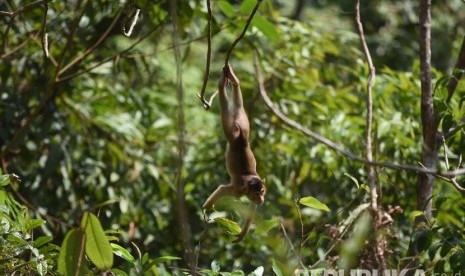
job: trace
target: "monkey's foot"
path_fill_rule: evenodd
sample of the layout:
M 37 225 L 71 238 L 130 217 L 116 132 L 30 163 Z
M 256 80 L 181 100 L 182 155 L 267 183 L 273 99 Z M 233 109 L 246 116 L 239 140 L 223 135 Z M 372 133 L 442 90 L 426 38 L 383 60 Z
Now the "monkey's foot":
M 238 86 L 240 83 L 239 79 L 238 79 L 229 63 L 223 67 L 223 73 L 228 80 L 234 84 L 232 85 Z

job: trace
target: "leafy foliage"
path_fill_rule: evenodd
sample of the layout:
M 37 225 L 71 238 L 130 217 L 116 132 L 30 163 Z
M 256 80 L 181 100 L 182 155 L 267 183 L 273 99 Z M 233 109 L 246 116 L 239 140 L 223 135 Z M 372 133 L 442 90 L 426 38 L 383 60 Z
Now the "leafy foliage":
M 0 15 L 0 32 L 4 35 L 0 51 L 0 145 L 3 173 L 0 177 L 0 274 L 80 274 L 157 275 L 179 274 L 186 268 L 176 212 L 177 136 L 176 68 L 171 37 L 170 1 L 134 1 L 134 8 L 142 8 L 131 38 L 121 35 L 120 22 L 129 24 L 135 11 L 121 1 L 53 1 L 24 11 L 15 17 Z M 177 11 L 182 42 L 187 147 L 183 176 L 186 210 L 201 273 L 208 275 L 290 275 L 298 269 L 314 271 L 361 264 L 362 240 L 370 235 L 364 213 L 368 196 L 367 179 L 363 166 L 285 126 L 265 106 L 258 93 L 252 62 L 254 50 L 258 54 L 266 79 L 266 89 L 277 107 L 289 117 L 359 156 L 365 152 L 365 89 L 368 73 L 352 23 L 352 1 L 314 1 L 305 10 L 305 20 L 295 21 L 285 16 L 293 7 L 287 1 L 264 1 L 244 39 L 235 48 L 231 61 L 240 80 L 251 125 L 252 145 L 260 174 L 266 178 L 268 197 L 256 216 L 251 234 L 240 245 L 231 245 L 228 233 L 236 233 L 246 208 L 243 201 L 228 199 L 219 201 L 211 221 L 204 221 L 201 205 L 217 185 L 228 181 L 223 155 L 225 144 L 218 117 L 219 109 L 215 101 L 210 112 L 204 111 L 196 96 L 202 81 L 206 48 L 204 38 L 207 18 L 204 1 L 180 1 Z M 416 1 L 366 2 L 362 15 L 370 48 L 374 54 L 377 73 L 374 89 L 374 142 L 376 161 L 417 165 L 421 155 L 420 77 L 416 41 Z M 400 267 L 411 241 L 421 253 L 422 269 L 437 272 L 453 272 L 464 268 L 465 200 L 446 181 L 438 180 L 434 190 L 435 218 L 420 232 L 412 233 L 412 221 L 419 214 L 415 203 L 417 174 L 379 167 L 377 173 L 382 208 L 392 219 L 383 230 L 390 253 L 387 257 L 389 267 Z M 465 85 L 461 81 L 451 101 L 446 103 L 448 74 L 454 64 L 463 28 L 460 0 L 433 3 L 434 14 L 442 14 L 433 21 L 435 97 L 434 102 L 445 142 L 439 156 L 442 170 L 458 168 L 465 147 L 464 114 Z M 227 48 L 241 31 L 256 0 L 226 1 L 213 1 L 213 60 L 207 94 L 214 91 Z M 14 11 L 28 4 L 16 0 L 0 3 L 0 11 Z M 48 58 L 44 52 L 44 33 L 48 36 Z M 463 176 L 456 179 L 463 184 Z

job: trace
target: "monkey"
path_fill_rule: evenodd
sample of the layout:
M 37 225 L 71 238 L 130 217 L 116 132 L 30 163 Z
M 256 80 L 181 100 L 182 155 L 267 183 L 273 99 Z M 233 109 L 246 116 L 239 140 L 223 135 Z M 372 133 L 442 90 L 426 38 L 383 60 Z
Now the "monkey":
M 242 94 L 239 80 L 234 73 L 232 67 L 227 63 L 223 68 L 221 77 L 218 86 L 219 98 L 221 113 L 221 119 L 223 130 L 228 142 L 226 150 L 226 167 L 231 180 L 229 184 L 220 185 L 209 197 L 202 208 L 208 211 L 212 209 L 216 201 L 223 196 L 231 196 L 239 198 L 245 195 L 251 202 L 251 211 L 240 233 L 234 236 L 237 238 L 232 243 L 240 242 L 248 232 L 258 206 L 263 204 L 266 191 L 265 182 L 259 176 L 256 170 L 256 161 L 249 143 L 250 124 L 246 113 L 243 104 Z M 226 89 L 227 84 L 232 84 L 232 105 L 229 101 Z

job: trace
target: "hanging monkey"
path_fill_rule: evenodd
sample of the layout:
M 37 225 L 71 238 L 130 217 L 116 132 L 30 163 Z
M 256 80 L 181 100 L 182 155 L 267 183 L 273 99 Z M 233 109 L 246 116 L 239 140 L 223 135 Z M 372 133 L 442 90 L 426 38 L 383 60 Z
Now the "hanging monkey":
M 264 196 L 266 191 L 265 183 L 258 175 L 256 169 L 256 161 L 249 143 L 249 136 L 250 128 L 249 121 L 244 109 L 242 95 L 239 80 L 234 73 L 230 65 L 226 64 L 223 69 L 221 78 L 218 85 L 219 97 L 221 112 L 221 119 L 224 132 L 228 142 L 226 153 L 226 166 L 231 179 L 230 183 L 225 185 L 221 185 L 212 193 L 203 206 L 203 209 L 210 210 L 218 199 L 224 196 L 233 196 L 238 198 L 245 195 L 251 200 L 251 212 L 244 225 L 240 233 L 236 235 L 235 243 L 239 242 L 244 238 L 248 231 L 258 206 L 264 202 Z M 229 103 L 226 87 L 228 83 L 232 84 L 232 104 Z

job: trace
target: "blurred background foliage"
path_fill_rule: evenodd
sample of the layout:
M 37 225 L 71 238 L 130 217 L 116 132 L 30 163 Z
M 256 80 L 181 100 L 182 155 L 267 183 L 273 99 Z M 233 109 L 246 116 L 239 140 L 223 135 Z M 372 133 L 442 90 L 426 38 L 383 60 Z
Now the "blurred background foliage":
M 121 231 L 120 244 L 137 256 L 136 247 L 153 258 L 167 255 L 183 257 L 179 226 L 176 219 L 177 132 L 176 69 L 174 58 L 169 1 L 134 1 L 141 12 L 131 37 L 125 37 L 120 30 L 126 1 L 79 1 L 49 1 L 47 11 L 42 4 L 14 17 L 0 15 L 2 39 L 0 71 L 0 139 L 3 173 L 16 173 L 22 181 L 11 185 L 11 191 L 32 217 L 47 221 L 33 231 L 35 236 L 53 236 L 53 243 L 59 246 L 68 230 L 79 224 L 85 211 L 97 212 L 104 228 Z M 365 90 L 368 73 L 354 27 L 353 1 L 304 0 L 304 6 L 284 0 L 264 1 L 245 37 L 234 50 L 231 62 L 241 82 L 246 107 L 252 126 L 251 141 L 258 163 L 258 171 L 267 183 L 267 200 L 259 210 L 252 233 L 241 244 L 231 244 L 232 238 L 214 224 L 205 224 L 201 207 L 208 195 L 228 178 L 224 163 L 225 140 L 220 125 L 218 105 L 215 100 L 211 111 L 205 111 L 196 95 L 200 91 L 205 67 L 207 14 L 204 0 L 180 1 L 177 9 L 181 42 L 187 149 L 184 168 L 186 203 L 189 223 L 198 255 L 198 266 L 210 274 L 220 270 L 250 273 L 262 265 L 266 274 L 279 271 L 287 275 L 302 264 L 308 268 L 335 268 L 347 252 L 342 241 L 330 252 L 331 245 L 355 219 L 350 215 L 367 201 L 364 166 L 346 158 L 281 123 L 266 107 L 258 92 L 253 65 L 253 51 L 257 51 L 266 79 L 266 87 L 270 97 L 286 115 L 360 156 L 364 154 Z M 418 1 L 362 1 L 362 18 L 377 72 L 374 94 L 374 140 L 376 160 L 417 166 L 421 156 L 420 85 L 418 54 Z M 424 245 L 422 267 L 439 271 L 452 271 L 464 263 L 454 261 L 464 255 L 465 199 L 448 183 L 438 180 L 434 192 L 435 220 L 430 230 L 418 235 Z M 412 233 L 412 213 L 415 209 L 417 174 L 378 167 L 377 179 L 381 188 L 381 206 L 394 218 L 386 231 L 389 267 L 397 268 L 405 256 Z M 432 51 L 435 80 L 443 80 L 452 72 L 465 30 L 465 4 L 459 0 L 433 3 Z M 227 49 L 242 29 L 256 1 L 213 1 L 213 53 L 210 80 L 207 87 L 208 96 L 214 92 Z M 446 140 L 449 163 L 456 167 L 465 146 L 463 126 L 465 87 L 461 82 L 449 106 L 443 104 L 447 94 L 439 81 L 435 96 L 440 118 L 448 118 L 444 129 L 459 129 Z M 239 222 L 243 202 L 224 199 L 218 206 L 218 214 Z M 297 205 L 295 200 L 308 195 L 316 197 L 331 209 L 329 213 Z M 157 264 L 160 274 L 186 269 L 184 261 L 174 260 L 168 265 Z M 0 3 L 0 11 L 14 11 L 33 1 L 8 0 Z M 42 37 L 47 32 L 49 59 L 44 55 Z M 2 258 L 27 258 L 2 249 Z M 440 160 L 446 160 L 442 150 Z

